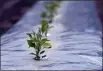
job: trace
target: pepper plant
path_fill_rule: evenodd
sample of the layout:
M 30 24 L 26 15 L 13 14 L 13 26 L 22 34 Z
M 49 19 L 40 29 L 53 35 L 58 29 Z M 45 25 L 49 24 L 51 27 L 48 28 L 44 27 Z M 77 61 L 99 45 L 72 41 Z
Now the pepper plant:
M 28 37 L 29 35 L 29 40 L 27 40 L 29 47 L 31 47 L 35 49 L 35 53 L 30 53 L 36 56 L 35 57 L 34 59 L 36 60 L 40 60 L 42 58 L 46 57 L 46 55 L 40 57 L 40 54 L 42 54 L 46 51 L 43 49 L 47 48 L 51 48 L 52 47 L 50 43 L 50 39 L 49 41 L 48 38 L 44 35 L 45 31 L 49 29 L 47 25 L 48 23 L 44 20 L 42 20 L 41 23 L 42 27 L 41 25 L 41 29 L 40 27 L 37 33 L 34 32 L 34 31 L 31 33 L 27 33 Z
M 42 20 L 40 22 L 41 28 L 40 26 L 37 32 L 32 31 L 32 33 L 27 33 L 28 37 L 29 35 L 29 40 L 27 40 L 27 42 L 29 46 L 29 48 L 34 48 L 35 52 L 36 53 L 29 53 L 36 56 L 35 57 L 34 59 L 36 60 L 39 60 L 47 56 L 45 55 L 41 56 L 41 53 L 42 55 L 45 51 L 45 48 L 49 49 L 50 48 L 53 46 L 50 44 L 50 40 L 48 40 L 47 35 L 48 30 L 49 30 L 54 26 L 50 26 L 49 23 L 48 19 L 51 20 L 52 20 L 52 19 L 54 16 L 54 14 L 56 10 L 59 6 L 59 4 L 58 3 L 62 0 L 54 0 L 56 1 L 52 1 L 52 2 L 47 4 L 45 7 L 47 11 L 48 12 L 42 12 L 41 15 Z

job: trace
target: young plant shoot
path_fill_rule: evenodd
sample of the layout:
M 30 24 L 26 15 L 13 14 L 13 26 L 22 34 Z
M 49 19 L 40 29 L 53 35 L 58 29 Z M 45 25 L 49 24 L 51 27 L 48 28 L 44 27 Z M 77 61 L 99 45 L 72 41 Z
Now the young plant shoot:
M 33 30 L 33 33 L 27 33 L 28 37 L 29 35 L 29 40 L 27 40 L 29 47 L 30 49 L 30 47 L 35 49 L 35 53 L 30 53 L 36 56 L 35 57 L 34 59 L 37 60 L 41 60 L 39 59 L 43 58 L 47 56 L 45 55 L 41 57 L 40 58 L 40 54 L 43 54 L 45 52 L 44 48 L 51 48 L 52 47 L 49 41 L 51 41 L 46 38 L 48 37 L 43 36 L 43 34 L 45 30 L 46 29 L 40 29 L 39 27 L 39 30 L 36 34 Z

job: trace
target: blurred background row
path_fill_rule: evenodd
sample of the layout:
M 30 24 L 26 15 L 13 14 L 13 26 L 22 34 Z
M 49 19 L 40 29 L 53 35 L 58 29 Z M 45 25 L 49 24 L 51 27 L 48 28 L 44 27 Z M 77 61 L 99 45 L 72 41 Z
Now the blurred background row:
M 2 35 L 15 24 L 16 24 L 16 22 L 22 18 L 23 14 L 27 12 L 32 6 L 33 4 L 34 6 L 34 2 L 35 3 L 40 0 L 0 0 L 0 37 Z M 98 12 L 98 16 L 99 16 L 102 23 L 103 23 L 103 0 L 97 0 L 95 3 L 96 6 L 94 7 L 96 7 Z

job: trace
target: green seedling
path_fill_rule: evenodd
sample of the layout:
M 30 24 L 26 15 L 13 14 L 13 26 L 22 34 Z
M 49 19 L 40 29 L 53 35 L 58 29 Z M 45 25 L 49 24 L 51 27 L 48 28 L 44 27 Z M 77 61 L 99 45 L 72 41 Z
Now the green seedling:
M 35 53 L 29 53 L 36 56 L 35 57 L 34 59 L 36 60 L 40 60 L 42 58 L 46 57 L 46 55 L 40 57 L 40 54 L 43 54 L 45 52 L 44 48 L 51 48 L 52 47 L 49 41 L 51 41 L 46 38 L 48 37 L 43 36 L 41 31 L 40 31 L 37 33 L 36 34 L 33 30 L 33 33 L 27 33 L 28 37 L 29 35 L 29 40 L 27 40 L 29 47 L 30 48 L 34 48 L 35 49 Z
M 57 12 L 57 10 L 56 12 L 57 8 L 61 7 L 60 6 L 58 3 L 58 2 L 53 1 L 45 5 L 46 11 L 47 9 L 47 15 L 48 13 L 47 18 L 49 19 L 49 23 L 51 23 L 53 18 L 54 18 L 54 14 L 58 13 Z
M 53 28 L 53 26 L 49 26 L 48 21 L 44 20 L 41 20 L 41 27 L 42 35 L 43 33 L 46 37 L 47 36 L 47 32 L 52 28 Z

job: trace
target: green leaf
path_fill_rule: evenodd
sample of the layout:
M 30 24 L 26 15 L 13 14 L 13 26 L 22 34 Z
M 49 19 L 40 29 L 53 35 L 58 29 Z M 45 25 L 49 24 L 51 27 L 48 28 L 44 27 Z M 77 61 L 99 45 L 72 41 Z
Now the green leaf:
M 33 43 L 33 40 L 27 40 L 29 47 L 34 47 L 35 49 L 35 43 Z
M 49 21 L 44 20 L 40 20 L 42 21 L 40 22 L 42 26 L 43 24 L 43 26 L 49 23 L 47 22 Z
M 47 32 L 48 26 L 48 21 L 44 20 L 41 21 L 41 27 L 42 25 L 41 30 L 43 34 L 46 30 Z
M 30 39 L 32 39 L 32 35 L 29 33 L 26 34 L 28 35 Z
M 41 44 L 42 46 L 45 42 L 49 41 L 51 41 L 46 38 L 44 38 L 41 40 Z
M 46 18 L 47 16 L 46 12 L 42 12 L 41 15 L 42 18 Z
M 45 26 L 41 28 L 42 32 L 43 33 L 48 31 L 48 25 L 45 25 Z
M 59 5 L 55 3 L 52 3 L 50 7 L 50 11 L 52 12 L 56 10 L 56 9 Z
M 52 48 L 50 47 L 52 46 L 48 47 L 48 48 Z
M 52 47 L 50 43 L 49 42 L 45 42 L 42 46 L 45 48 L 51 48 Z
M 44 42 L 49 41 L 51 41 L 46 38 L 43 38 L 42 41 L 46 41 Z

